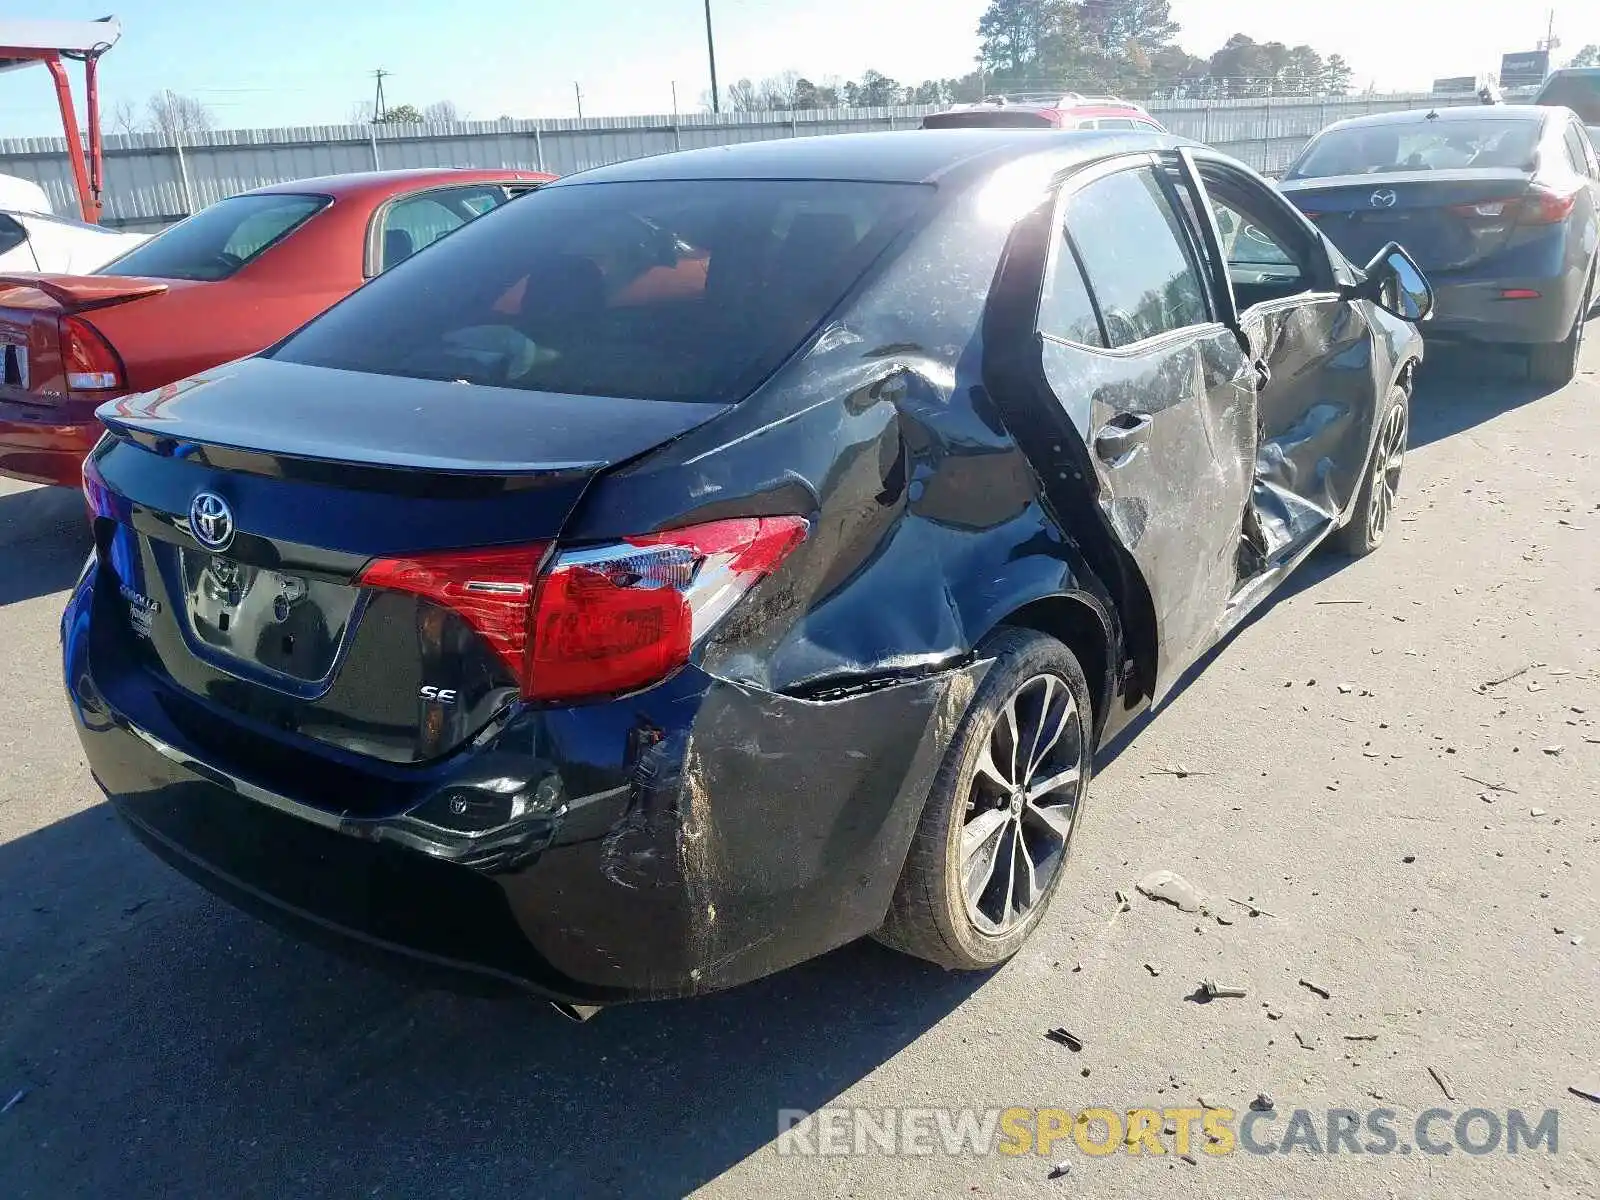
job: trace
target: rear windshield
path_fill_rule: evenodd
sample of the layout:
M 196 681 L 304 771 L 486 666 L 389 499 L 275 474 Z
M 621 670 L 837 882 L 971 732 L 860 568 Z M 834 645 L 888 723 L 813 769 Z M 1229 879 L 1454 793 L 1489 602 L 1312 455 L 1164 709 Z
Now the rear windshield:
M 1600 72 L 1586 75 L 1560 75 L 1550 79 L 1537 99 L 1536 103 L 1543 106 L 1567 107 L 1576 112 L 1586 125 L 1600 125 Z
M 103 268 L 97 273 L 188 280 L 216 281 L 230 276 L 329 203 L 329 197 L 292 194 L 243 195 L 225 199 L 161 233 Z
M 384 274 L 293 336 L 274 353 L 279 359 L 339 369 L 539 391 L 685 401 L 729 402 L 744 397 L 796 349 L 933 194 L 921 184 L 714 180 L 629 182 L 560 186 L 534 193 L 463 227 L 433 249 Z
M 1419 120 L 1413 123 L 1389 123 L 1332 130 L 1316 140 L 1285 177 L 1291 179 L 1399 172 L 1484 168 L 1525 169 L 1532 165 L 1541 129 L 1540 119 L 1475 119 Z
M 1052 127 L 1057 123 L 1050 117 L 1037 112 L 1021 111 L 973 111 L 930 115 L 923 119 L 922 128 L 929 129 L 969 128 L 1019 128 Z

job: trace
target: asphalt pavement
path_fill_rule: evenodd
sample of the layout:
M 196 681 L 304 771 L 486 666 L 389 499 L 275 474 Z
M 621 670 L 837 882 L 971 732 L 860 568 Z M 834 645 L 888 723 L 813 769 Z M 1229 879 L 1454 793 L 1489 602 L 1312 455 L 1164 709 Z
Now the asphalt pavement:
M 1151 721 L 1103 760 L 1065 891 L 1019 958 L 992 977 L 952 976 L 864 942 L 749 987 L 699 1000 L 617 1009 L 577 1026 L 535 1003 L 432 992 L 288 940 L 180 879 L 126 836 L 88 778 L 59 686 L 57 617 L 88 546 L 77 494 L 0 483 L 0 638 L 7 709 L 0 737 L 0 1197 L 671 1196 L 702 1188 L 707 1196 L 1600 1196 L 1600 1103 L 1577 1094 L 1600 1067 L 1600 344 L 1593 343 L 1580 381 L 1549 395 L 1525 382 L 1514 359 L 1478 354 L 1435 355 L 1420 383 L 1397 527 L 1380 553 L 1356 564 L 1319 556 Z M 1068 1134 L 1044 1154 L 886 1152 L 853 1142 L 853 1122 L 985 1120 L 984 1109 L 1226 1107 L 1241 1115 L 1261 1093 L 1275 1101 L 1252 1138 L 1272 1154 L 1197 1138 L 1187 1162 L 1167 1136 L 1163 1153 L 1085 1153 Z M 1456 1117 L 1480 1108 L 1500 1122 L 1557 1112 L 1557 1145 L 1473 1153 L 1450 1143 Z M 1394 1151 L 1326 1153 L 1328 1109 L 1397 1114 Z M 1203 913 L 1141 896 L 1137 883 L 1158 870 L 1176 871 L 1210 897 Z M 779 1142 L 779 1110 L 842 1110 Z M 1445 1153 L 1411 1136 L 1429 1108 Z M 1205 1000 L 1203 979 L 1241 986 L 1245 997 Z M 1287 1135 L 1303 1108 L 1322 1153 Z M 1064 1026 L 1081 1051 L 1044 1038 Z

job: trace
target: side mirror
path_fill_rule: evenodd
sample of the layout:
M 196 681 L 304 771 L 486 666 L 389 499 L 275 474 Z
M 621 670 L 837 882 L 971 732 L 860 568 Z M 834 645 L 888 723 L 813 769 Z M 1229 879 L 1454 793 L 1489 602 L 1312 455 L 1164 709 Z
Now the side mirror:
M 1434 292 L 1422 271 L 1408 253 L 1397 243 L 1389 243 L 1365 268 L 1363 281 L 1349 289 L 1352 297 L 1367 300 L 1395 316 L 1411 322 L 1423 322 L 1430 318 L 1434 309 Z

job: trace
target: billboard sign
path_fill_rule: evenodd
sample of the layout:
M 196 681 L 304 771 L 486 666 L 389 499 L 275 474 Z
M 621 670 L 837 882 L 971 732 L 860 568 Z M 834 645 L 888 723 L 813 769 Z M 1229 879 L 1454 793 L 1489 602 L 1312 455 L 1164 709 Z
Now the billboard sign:
M 1508 88 L 1535 86 L 1541 84 L 1550 71 L 1550 52 L 1546 50 L 1503 55 L 1499 82 L 1501 87 Z

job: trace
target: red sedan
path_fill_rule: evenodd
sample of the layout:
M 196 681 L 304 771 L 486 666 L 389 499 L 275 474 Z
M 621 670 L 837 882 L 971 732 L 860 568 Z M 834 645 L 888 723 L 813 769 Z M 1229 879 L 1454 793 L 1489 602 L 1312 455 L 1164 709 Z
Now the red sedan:
M 88 276 L 0 273 L 0 475 L 71 486 L 79 481 L 81 461 L 103 431 L 93 412 L 109 398 L 155 389 L 211 367 L 253 354 L 276 342 L 373 277 L 452 230 L 555 176 L 506 170 L 423 169 L 346 175 L 274 185 L 220 201 Z

